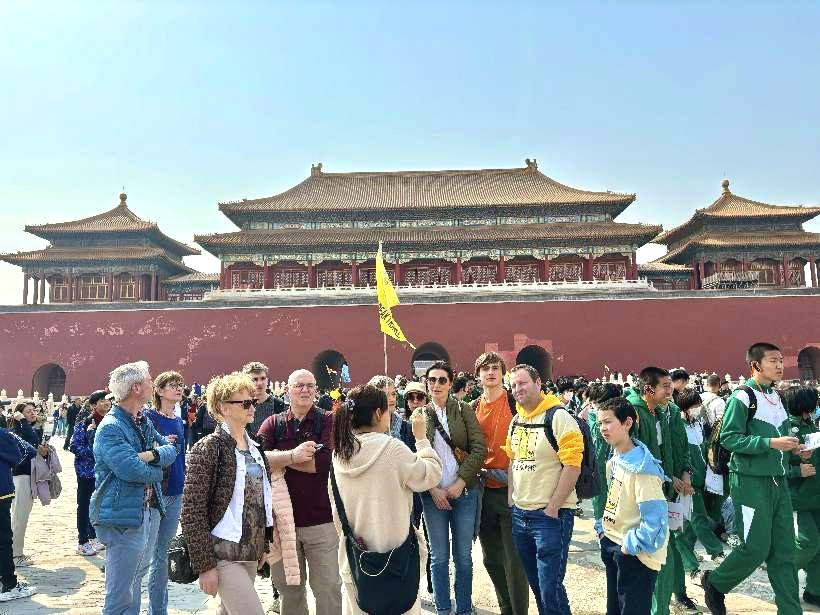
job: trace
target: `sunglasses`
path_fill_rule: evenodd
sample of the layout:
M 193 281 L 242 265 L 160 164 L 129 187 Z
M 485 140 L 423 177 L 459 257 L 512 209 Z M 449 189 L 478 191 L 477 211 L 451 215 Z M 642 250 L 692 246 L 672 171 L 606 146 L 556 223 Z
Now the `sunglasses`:
M 441 376 L 437 378 L 433 377 L 427 377 L 427 383 L 432 385 L 437 383 L 442 386 L 448 384 L 450 381 L 448 377 Z
M 411 401 L 419 401 L 426 400 L 427 396 L 425 394 L 421 393 L 411 393 L 407 395 L 407 399 Z
M 257 399 L 244 399 L 246 400 L 227 401 L 222 403 L 233 404 L 241 404 L 244 409 L 247 410 L 252 406 L 256 407 L 257 403 Z

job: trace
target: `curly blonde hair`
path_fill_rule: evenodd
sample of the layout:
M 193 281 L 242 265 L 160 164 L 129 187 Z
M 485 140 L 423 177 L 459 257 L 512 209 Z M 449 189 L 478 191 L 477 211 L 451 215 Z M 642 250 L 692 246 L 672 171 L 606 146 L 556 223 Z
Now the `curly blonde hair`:
M 215 420 L 220 421 L 224 418 L 219 411 L 220 404 L 228 400 L 235 394 L 241 391 L 247 391 L 252 397 L 255 393 L 255 387 L 253 382 L 247 374 L 235 371 L 229 374 L 212 378 L 207 386 L 206 393 L 206 400 L 208 412 L 213 416 Z

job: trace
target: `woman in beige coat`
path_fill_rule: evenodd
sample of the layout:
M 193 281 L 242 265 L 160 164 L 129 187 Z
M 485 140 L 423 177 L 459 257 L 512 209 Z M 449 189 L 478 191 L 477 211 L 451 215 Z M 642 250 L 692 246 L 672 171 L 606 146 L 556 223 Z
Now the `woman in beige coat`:
M 334 440 L 333 469 L 347 518 L 354 534 L 370 551 L 386 552 L 402 545 L 407 537 L 413 505 L 413 492 L 427 491 L 441 480 L 441 462 L 426 436 L 426 419 L 419 410 L 409 418 L 416 441 L 416 453 L 412 452 L 405 444 L 389 435 L 390 414 L 385 392 L 369 385 L 353 389 L 335 417 L 333 434 Z M 343 584 L 343 611 L 345 615 L 362 613 L 357 604 L 357 594 L 348 563 L 343 536 L 339 545 L 339 566 Z M 423 535 L 415 529 L 419 541 L 421 571 L 426 567 L 427 550 Z M 342 533 L 332 490 L 330 495 L 337 532 Z M 421 613 L 418 599 L 408 613 Z

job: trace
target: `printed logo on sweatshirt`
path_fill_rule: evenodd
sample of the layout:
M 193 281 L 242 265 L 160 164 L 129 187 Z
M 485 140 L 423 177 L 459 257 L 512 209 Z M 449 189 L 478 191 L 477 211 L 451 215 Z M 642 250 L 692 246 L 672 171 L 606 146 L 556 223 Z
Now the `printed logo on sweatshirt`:
M 603 523 L 614 526 L 616 521 L 617 513 L 620 500 L 620 494 L 622 486 L 622 481 L 613 477 L 611 481 L 603 514 Z

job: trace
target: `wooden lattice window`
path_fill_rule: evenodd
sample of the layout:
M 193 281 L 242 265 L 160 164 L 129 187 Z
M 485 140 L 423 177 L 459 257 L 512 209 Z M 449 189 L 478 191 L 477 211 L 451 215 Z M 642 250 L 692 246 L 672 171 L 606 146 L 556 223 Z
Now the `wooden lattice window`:
M 429 267 L 416 267 L 410 268 L 405 271 L 405 283 L 410 286 L 415 285 L 421 286 L 422 285 L 428 286 L 433 284 L 444 285 L 449 284 L 451 280 L 451 268 L 448 266 L 433 266 Z
M 376 286 L 376 274 L 375 269 L 359 269 L 359 284 L 363 286 Z M 395 283 L 394 271 L 391 269 L 386 269 L 388 276 L 392 283 Z
M 79 298 L 86 300 L 95 300 L 106 299 L 108 296 L 108 284 L 105 275 L 84 275 L 79 277 Z
M 485 284 L 495 282 L 497 275 L 497 264 L 487 264 L 485 265 L 471 265 L 463 267 L 462 275 L 464 283 L 474 283 Z
M 262 288 L 264 275 L 263 271 L 259 270 L 239 270 L 231 272 L 231 284 L 232 288 Z
M 119 299 L 136 299 L 136 279 L 134 275 L 130 274 L 123 274 L 119 276 Z
M 626 264 L 622 261 L 617 262 L 597 262 L 593 263 L 593 278 L 597 280 L 618 280 L 626 278 Z
M 70 287 L 68 283 L 68 279 L 64 276 L 60 275 L 52 276 L 51 282 L 52 300 L 56 302 L 61 301 L 70 301 Z
M 317 274 L 317 286 L 321 287 L 324 286 L 330 287 L 341 286 L 348 286 L 352 285 L 352 274 L 351 269 L 348 268 L 344 269 L 318 269 Z
M 763 286 L 767 285 L 771 286 L 776 284 L 779 276 L 778 274 L 780 267 L 777 261 L 770 259 L 759 259 L 750 263 L 750 270 L 758 272 L 759 285 Z
M 550 262 L 550 281 L 567 281 L 574 282 L 583 278 L 583 263 L 579 262 Z
M 539 281 L 540 277 L 539 272 L 539 268 L 537 264 L 524 264 L 520 265 L 506 265 L 505 270 L 505 277 L 507 281 L 514 282 L 532 282 Z
M 291 288 L 292 287 L 308 287 L 308 274 L 307 270 L 301 269 L 278 269 L 274 271 L 273 278 L 273 283 L 275 287 Z
M 804 268 L 805 266 L 805 262 L 801 260 L 797 259 L 789 262 L 789 285 L 792 287 L 803 287 L 806 285 Z

